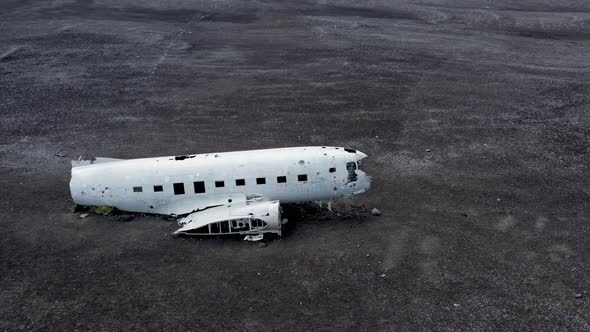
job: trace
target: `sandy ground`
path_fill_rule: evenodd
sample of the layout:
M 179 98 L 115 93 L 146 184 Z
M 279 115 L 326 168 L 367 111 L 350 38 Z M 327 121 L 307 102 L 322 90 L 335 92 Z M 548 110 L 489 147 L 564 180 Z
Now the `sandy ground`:
M 0 7 L 0 330 L 112 330 L 116 329 L 241 330 L 590 330 L 589 163 L 590 93 L 590 2 L 578 0 L 539 0 L 313 1 L 142 1 L 138 0 L 52 1 L 3 0 Z M 176 224 L 156 216 L 137 216 L 130 222 L 94 215 L 82 220 L 70 210 L 69 159 L 83 155 L 128 158 L 302 145 L 332 145 L 356 148 L 370 155 L 364 169 L 375 178 L 372 192 L 354 201 L 339 204 L 333 216 L 312 207 L 287 207 L 292 228 L 284 238 L 268 241 L 266 248 L 235 239 L 189 239 L 172 237 Z M 383 216 L 349 214 L 351 204 L 382 210 Z

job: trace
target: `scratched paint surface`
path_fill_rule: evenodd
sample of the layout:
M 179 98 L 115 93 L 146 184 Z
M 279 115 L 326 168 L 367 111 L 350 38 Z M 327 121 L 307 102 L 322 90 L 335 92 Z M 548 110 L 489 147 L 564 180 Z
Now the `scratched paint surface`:
M 22 1 L 10 0 L 0 3 L 0 299 L 0 329 L 200 329 L 499 330 L 589 330 L 589 179 L 590 3 L 583 1 L 511 0 L 355 1 L 131 1 Z M 83 155 L 130 158 L 305 145 L 329 145 L 356 148 L 370 155 L 363 167 L 374 179 L 371 194 L 337 204 L 333 215 L 312 206 L 285 207 L 292 226 L 285 236 L 263 247 L 233 239 L 176 239 L 171 236 L 177 224 L 157 217 L 138 215 L 128 222 L 92 214 L 83 220 L 69 211 L 69 159 Z M 384 215 L 375 219 L 365 211 L 377 206 Z

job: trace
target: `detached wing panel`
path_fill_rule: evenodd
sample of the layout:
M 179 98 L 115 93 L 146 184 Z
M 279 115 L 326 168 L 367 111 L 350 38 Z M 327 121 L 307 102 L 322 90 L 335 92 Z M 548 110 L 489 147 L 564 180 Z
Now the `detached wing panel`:
M 213 207 L 200 211 L 194 212 L 183 218 L 178 221 L 181 228 L 177 230 L 174 234 L 196 235 L 224 235 L 229 234 L 252 235 L 267 233 L 281 234 L 281 225 L 280 206 L 279 201 L 266 201 L 264 202 L 246 202 L 233 204 L 229 204 Z

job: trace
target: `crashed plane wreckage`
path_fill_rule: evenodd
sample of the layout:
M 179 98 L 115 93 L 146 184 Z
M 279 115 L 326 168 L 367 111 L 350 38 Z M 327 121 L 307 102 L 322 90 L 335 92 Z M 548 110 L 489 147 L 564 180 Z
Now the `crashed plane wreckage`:
M 280 203 L 288 203 L 329 200 L 342 197 L 348 197 L 366 192 L 370 187 L 370 178 L 360 168 L 361 160 L 368 156 L 359 151 L 337 147 L 295 147 L 285 148 L 123 160 L 124 159 L 100 158 L 72 161 L 72 174 L 70 189 L 74 202 L 81 205 L 112 206 L 124 211 L 178 216 L 180 228 L 173 234 L 198 235 L 214 235 L 235 234 L 246 235 L 246 239 L 255 240 L 261 239 L 264 233 L 281 234 L 282 225 Z

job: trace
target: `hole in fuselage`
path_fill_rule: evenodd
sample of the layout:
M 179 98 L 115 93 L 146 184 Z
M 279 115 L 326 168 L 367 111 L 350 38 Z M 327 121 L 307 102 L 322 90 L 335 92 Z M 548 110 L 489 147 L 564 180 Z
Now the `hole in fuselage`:
M 182 155 L 180 156 L 176 156 L 174 159 L 178 161 L 184 160 L 186 159 L 193 158 L 196 156 L 194 155 Z

